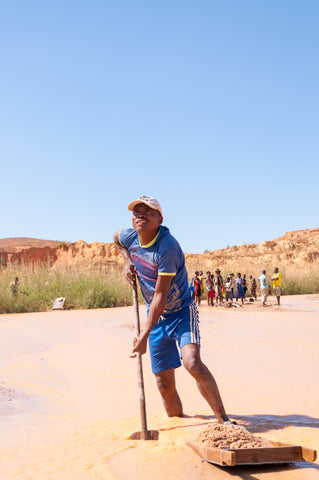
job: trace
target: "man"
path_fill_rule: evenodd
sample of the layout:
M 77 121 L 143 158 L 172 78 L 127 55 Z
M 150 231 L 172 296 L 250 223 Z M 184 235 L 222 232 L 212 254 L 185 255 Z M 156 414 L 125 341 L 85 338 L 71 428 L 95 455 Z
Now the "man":
M 133 212 L 132 222 L 134 229 L 125 229 L 114 233 L 114 242 L 119 249 L 125 260 L 125 276 L 131 284 L 136 278 L 130 268 L 133 262 L 147 308 L 148 314 L 145 329 L 134 341 L 133 345 L 132 356 L 138 351 L 143 355 L 147 349 L 147 340 L 149 344 L 153 372 L 168 416 L 183 416 L 183 411 L 182 403 L 175 386 L 175 369 L 181 365 L 180 358 L 176 343 L 179 345 L 184 366 L 194 378 L 201 393 L 214 412 L 219 423 L 231 423 L 225 411 L 217 385 L 212 375 L 208 369 L 202 362 L 200 356 L 200 339 L 198 321 L 198 311 L 191 297 L 188 282 L 184 256 L 179 244 L 170 233 L 167 227 L 162 226 L 163 219 L 161 206 L 154 197 L 143 196 L 129 204 L 128 209 Z
M 214 289 L 213 278 L 210 271 L 207 271 L 206 273 L 207 277 L 206 278 L 207 296 L 207 305 L 210 306 L 214 306 Z
M 255 301 L 257 300 L 257 283 L 255 278 L 251 273 L 249 277 L 250 279 L 250 290 L 251 294 Z
M 191 294 L 191 297 L 194 301 L 195 299 L 195 290 L 194 281 L 194 277 L 192 277 L 190 283 L 189 281 L 189 286 Z
M 202 282 L 199 276 L 199 271 L 195 271 L 194 281 L 195 295 L 195 301 L 197 306 L 200 306 L 201 302 L 202 290 Z
M 274 275 L 272 276 L 273 286 L 274 295 L 275 295 L 277 300 L 277 304 L 280 305 L 281 284 L 281 274 L 279 271 L 278 267 L 277 266 L 274 270 Z
M 218 304 L 218 299 L 220 306 L 223 302 L 223 293 L 222 295 L 223 280 L 220 274 L 220 270 L 217 268 L 215 271 L 214 279 L 213 279 L 215 291 L 216 303 L 216 307 Z
M 228 276 L 225 283 L 225 290 L 226 302 L 231 302 L 233 301 L 232 290 L 232 282 L 230 277 Z
M 205 288 L 204 287 L 203 275 L 203 271 L 199 271 L 199 281 L 200 279 L 202 293 L 204 293 Z
M 19 287 L 19 280 L 16 276 L 14 281 L 10 283 L 10 287 L 12 296 L 17 297 L 18 297 Z
M 238 299 L 242 299 L 241 300 L 242 305 L 244 302 L 244 296 L 245 294 L 243 286 L 243 280 L 239 271 L 235 280 L 236 286 L 235 294 L 236 302 L 238 302 Z
M 265 308 L 267 305 L 266 305 L 268 293 L 267 284 L 266 274 L 266 270 L 263 270 L 262 273 L 263 274 L 259 276 L 258 279 L 260 283 L 261 295 L 262 304 Z
M 232 293 L 232 300 L 234 296 L 234 287 L 235 281 L 234 277 L 235 277 L 234 273 L 230 273 L 229 275 L 232 286 L 231 295 Z

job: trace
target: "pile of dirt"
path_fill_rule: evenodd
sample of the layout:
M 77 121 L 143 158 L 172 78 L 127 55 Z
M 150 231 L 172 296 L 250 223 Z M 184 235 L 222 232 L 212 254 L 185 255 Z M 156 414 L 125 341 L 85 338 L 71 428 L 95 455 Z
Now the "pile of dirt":
M 221 424 L 216 424 L 212 423 L 203 427 L 199 434 L 193 439 L 192 443 L 202 447 L 225 449 L 240 448 L 259 448 L 272 447 L 271 442 L 263 438 L 251 434 L 247 429 L 242 426 L 236 425 L 229 425 L 225 426 Z

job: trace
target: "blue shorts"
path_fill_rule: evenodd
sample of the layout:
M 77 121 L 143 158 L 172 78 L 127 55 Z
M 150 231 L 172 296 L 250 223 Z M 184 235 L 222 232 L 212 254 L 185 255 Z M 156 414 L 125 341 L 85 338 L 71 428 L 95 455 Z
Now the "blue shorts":
M 154 374 L 167 370 L 181 366 L 180 354 L 179 354 L 176 342 L 180 349 L 187 344 L 196 344 L 200 345 L 199 318 L 198 311 L 194 302 L 192 304 L 184 308 L 165 317 L 162 316 L 154 326 L 149 336 L 149 346 L 151 358 L 152 370 Z

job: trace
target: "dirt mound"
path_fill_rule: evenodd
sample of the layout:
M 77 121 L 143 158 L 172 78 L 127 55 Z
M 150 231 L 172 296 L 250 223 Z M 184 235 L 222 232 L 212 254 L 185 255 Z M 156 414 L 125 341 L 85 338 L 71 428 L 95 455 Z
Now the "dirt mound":
M 271 442 L 261 437 L 253 435 L 244 427 L 237 425 L 229 425 L 225 426 L 221 424 L 210 424 L 205 426 L 195 438 L 192 443 L 202 446 L 213 448 L 225 449 L 234 448 L 257 448 L 272 447 Z

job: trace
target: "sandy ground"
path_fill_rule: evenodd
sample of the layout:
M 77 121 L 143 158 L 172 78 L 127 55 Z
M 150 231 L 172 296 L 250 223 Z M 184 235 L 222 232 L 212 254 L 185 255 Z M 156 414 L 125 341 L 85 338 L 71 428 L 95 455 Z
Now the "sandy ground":
M 319 464 L 306 462 L 282 465 L 221 467 L 204 462 L 185 444 L 199 432 L 203 425 L 216 420 L 198 392 L 193 380 L 183 368 L 177 369 L 177 383 L 187 417 L 169 419 L 165 416 L 150 368 L 148 353 L 143 359 L 149 429 L 160 430 L 159 441 L 127 441 L 129 434 L 140 429 L 139 408 L 135 360 L 129 358 L 134 320 L 132 307 L 89 311 L 64 311 L 0 316 L 0 350 L 1 366 L 0 389 L 0 480 L 7 480 L 103 480 L 217 479 L 235 478 L 248 480 L 319 479 Z M 229 415 L 249 430 L 268 439 L 319 449 L 319 396 L 318 365 L 319 295 L 282 297 L 282 308 L 271 306 L 263 309 L 259 304 L 230 309 L 201 306 L 200 313 L 203 359 L 216 377 Z M 142 320 L 146 310 L 141 307 Z

